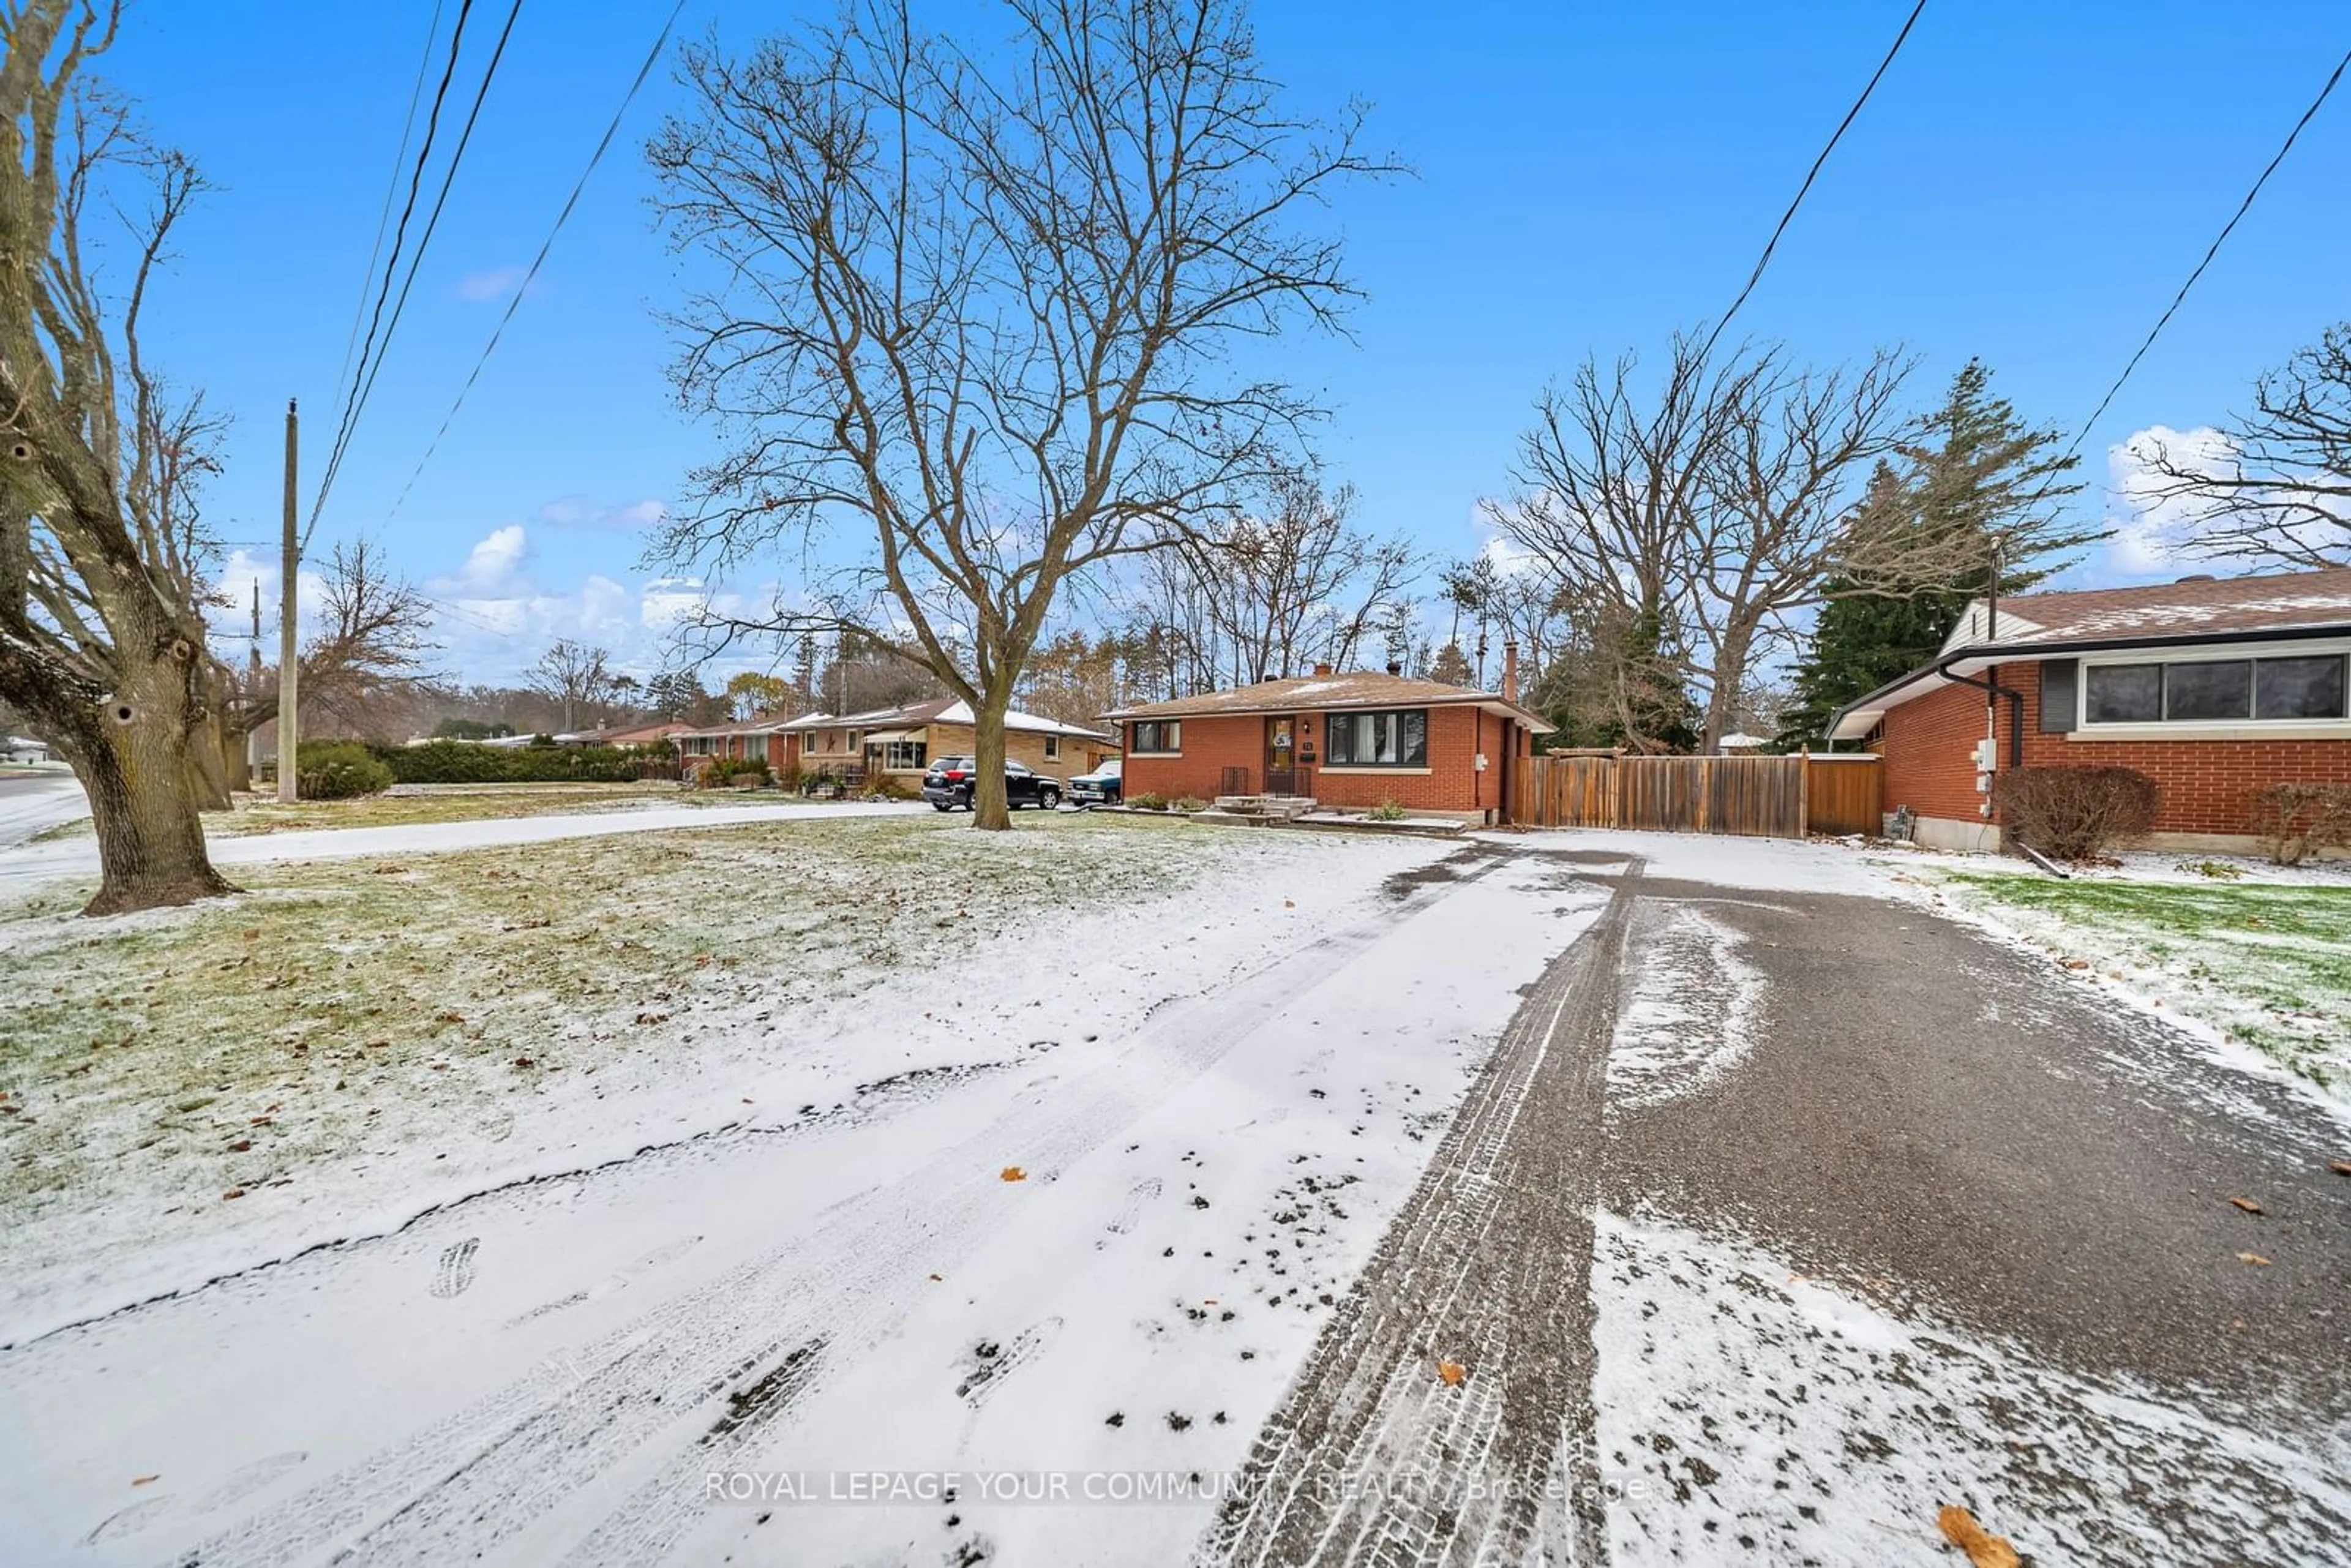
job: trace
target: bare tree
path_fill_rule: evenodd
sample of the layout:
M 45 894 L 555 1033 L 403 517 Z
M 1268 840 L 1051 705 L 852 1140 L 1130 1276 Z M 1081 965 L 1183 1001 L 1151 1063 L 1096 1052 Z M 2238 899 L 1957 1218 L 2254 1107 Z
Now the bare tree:
M 1719 439 L 1711 444 L 1701 476 L 1701 503 L 1690 512 L 1692 534 L 1681 560 L 1686 578 L 1677 587 L 1708 692 L 1701 746 L 1710 752 L 1734 729 L 1758 662 L 1792 632 L 1789 614 L 1819 602 L 1826 581 L 1867 542 L 1891 570 L 1892 541 L 1857 540 L 1854 525 L 1873 468 L 1880 457 L 1895 450 L 1907 427 L 1897 401 L 1915 360 L 1882 350 L 1856 369 L 1792 370 L 1773 350 L 1759 355 L 1735 381 L 1740 394 L 1719 411 Z
M 2327 327 L 2318 342 L 2298 350 L 2283 368 L 2264 373 L 2256 382 L 2252 410 L 2224 425 L 2218 449 L 2143 437 L 2132 449 L 2152 483 L 2133 492 L 2141 507 L 2169 502 L 2189 515 L 2197 530 L 2184 541 L 2189 549 L 2208 556 L 2308 570 L 2351 565 L 2351 321 Z
M 1537 423 L 1522 437 L 1513 497 L 1485 507 L 1503 535 L 1541 559 L 1572 620 L 1580 627 L 1586 659 L 1607 671 L 1623 743 L 1638 750 L 1667 748 L 1679 735 L 1679 704 L 1669 697 L 1689 671 L 1683 650 L 1692 584 L 1707 577 L 1707 475 L 1720 459 L 1740 408 L 1769 365 L 1744 347 L 1709 365 L 1697 339 L 1677 334 L 1654 392 L 1641 386 L 1637 360 L 1626 354 L 1606 369 L 1588 357 L 1565 387 L 1548 388 L 1537 404 Z
M 1202 632 L 1212 643 L 1202 662 L 1236 685 L 1261 679 L 1267 673 L 1293 674 L 1313 662 L 1350 665 L 1376 625 L 1382 607 L 1407 587 L 1416 564 L 1409 544 L 1400 539 L 1380 540 L 1349 525 L 1355 497 L 1350 486 L 1327 494 L 1311 474 L 1281 475 L 1270 488 L 1267 505 L 1200 529 L 1184 539 L 1174 553 L 1174 586 L 1204 612 Z
M 1290 389 L 1236 373 L 1231 349 L 1303 319 L 1326 324 L 1349 297 L 1336 241 L 1300 223 L 1346 179 L 1381 167 L 1357 151 L 1357 112 L 1331 126 L 1293 117 L 1262 71 L 1240 0 L 1010 0 L 1015 37 L 990 57 L 916 27 L 905 0 L 855 0 L 840 22 L 730 59 L 712 47 L 686 51 L 684 73 L 697 112 L 666 126 L 651 149 L 675 242 L 713 260 L 718 283 L 692 298 L 678 321 L 689 339 L 676 375 L 684 400 L 741 436 L 733 452 L 698 476 L 699 507 L 665 531 L 667 559 L 725 568 L 790 538 L 812 548 L 828 519 L 862 524 L 871 552 L 831 588 L 824 611 L 754 623 L 770 633 L 850 624 L 920 661 L 976 710 L 977 827 L 1006 829 L 1003 716 L 1064 583 L 1228 507 L 1236 491 L 1290 462 L 1314 404 Z
M 605 649 L 586 647 L 566 639 L 554 643 L 525 675 L 527 687 L 560 706 L 564 730 L 568 733 L 579 730 L 580 712 L 608 700 L 612 678 L 608 668 L 608 654 Z
M 174 402 L 140 359 L 139 326 L 146 291 L 176 223 L 204 185 L 190 161 L 140 136 L 128 110 L 81 78 L 82 67 L 113 42 L 120 7 L 74 0 L 26 0 L 0 13 L 5 152 L 0 164 L 0 409 L 5 409 L 5 462 L 0 462 L 0 696 L 36 719 L 78 774 L 90 800 L 100 854 L 101 886 L 84 913 L 105 914 L 185 902 L 234 890 L 209 864 L 192 784 L 191 736 L 208 722 L 203 602 L 205 540 L 185 502 L 209 465 L 208 425 L 197 401 Z M 132 179 L 147 185 L 151 201 L 131 225 L 132 266 L 119 311 L 110 310 L 97 277 L 104 243 L 88 220 L 118 208 L 115 181 Z

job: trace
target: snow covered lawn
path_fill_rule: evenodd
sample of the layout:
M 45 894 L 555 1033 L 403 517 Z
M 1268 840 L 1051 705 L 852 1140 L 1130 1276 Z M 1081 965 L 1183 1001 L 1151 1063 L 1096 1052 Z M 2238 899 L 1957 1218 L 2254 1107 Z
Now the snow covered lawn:
M 1928 873 L 1927 883 L 1954 908 L 2052 953 L 2058 961 L 2086 977 L 2116 983 L 2176 1016 L 2206 1025 L 2226 1042 L 2253 1049 L 2281 1068 L 2351 1103 L 2351 886 L 2314 883 L 2262 883 L 2180 880 L 2158 883 L 2082 878 L 2067 881 L 2036 873 L 1945 869 Z
M 567 783 L 502 785 L 400 785 L 382 794 L 344 800 L 305 800 L 288 806 L 265 796 L 240 797 L 233 810 L 206 813 L 204 825 L 209 840 L 294 831 L 435 824 L 458 821 L 504 820 L 550 814 L 678 807 L 739 806 L 783 797 L 758 792 L 685 789 L 667 780 L 633 783 Z M 47 842 L 91 836 L 91 821 L 85 815 L 34 834 L 32 841 Z
M 86 889 L 60 883 L 0 904 L 0 946 L 14 1004 L 0 1036 L 0 1341 L 329 1239 L 376 1232 L 497 1183 L 583 1166 L 732 1124 L 769 1124 L 830 1114 L 886 1080 L 951 1073 L 1111 1027 L 1280 940 L 1309 936 L 1393 872 L 1424 864 L 1431 845 L 1335 846 L 1319 836 L 1187 833 L 1178 826 L 1022 815 L 1012 835 L 982 835 L 925 812 L 588 838 L 475 851 L 246 867 L 246 897 L 99 924 L 73 919 Z

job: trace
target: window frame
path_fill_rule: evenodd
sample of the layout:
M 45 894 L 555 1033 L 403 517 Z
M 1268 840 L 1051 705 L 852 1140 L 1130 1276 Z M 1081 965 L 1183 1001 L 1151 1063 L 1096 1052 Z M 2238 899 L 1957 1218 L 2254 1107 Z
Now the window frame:
M 1178 757 L 1182 755 L 1182 718 L 1129 720 L 1127 756 Z M 1151 731 L 1154 744 L 1144 744 L 1145 731 Z
M 2074 684 L 2074 727 L 2063 737 L 2072 741 L 2138 739 L 2325 738 L 2351 737 L 2351 636 L 2243 642 L 2201 646 L 2150 646 L 2075 655 L 2079 669 Z M 2116 666 L 2149 665 L 2167 670 L 2172 665 L 2246 663 L 2252 668 L 2247 716 L 2241 718 L 2095 720 L 2089 715 L 2093 672 Z M 2261 667 L 2267 661 L 2330 658 L 2343 663 L 2346 711 L 2331 716 L 2286 718 L 2261 717 Z M 2168 674 L 2160 677 L 2158 715 L 2168 715 L 2170 680 Z
M 1057 761 L 1061 759 L 1061 737 L 1056 734 L 1047 734 L 1043 738 L 1043 759 L 1049 761 Z
M 927 771 L 927 742 L 924 740 L 894 740 L 882 743 L 882 765 L 884 771 Z M 904 758 L 909 751 L 914 755 L 911 763 Z
M 1430 739 L 1429 708 L 1426 706 L 1331 711 L 1324 715 L 1321 771 L 1427 771 Z M 1353 735 L 1345 753 L 1336 742 L 1342 723 L 1352 733 L 1357 720 L 1392 719 L 1395 722 L 1397 759 L 1357 758 L 1352 755 Z M 1418 718 L 1418 756 L 1411 756 L 1405 743 L 1405 720 Z

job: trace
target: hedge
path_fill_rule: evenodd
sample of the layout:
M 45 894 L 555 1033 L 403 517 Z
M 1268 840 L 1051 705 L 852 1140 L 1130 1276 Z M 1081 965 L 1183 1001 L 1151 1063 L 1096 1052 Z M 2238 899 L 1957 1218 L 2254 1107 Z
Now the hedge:
M 298 750 L 298 794 L 305 800 L 329 800 L 351 799 L 381 792 L 395 782 L 392 769 L 360 742 L 346 740 L 302 742 Z
M 642 754 L 615 747 L 502 747 L 454 740 L 435 740 L 422 746 L 376 748 L 376 753 L 400 783 L 418 784 L 575 782 L 634 782 Z

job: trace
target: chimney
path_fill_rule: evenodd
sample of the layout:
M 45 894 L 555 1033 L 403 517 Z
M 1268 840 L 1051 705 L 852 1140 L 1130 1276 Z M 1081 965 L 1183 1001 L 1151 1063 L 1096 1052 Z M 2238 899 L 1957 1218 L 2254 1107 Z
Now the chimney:
M 1329 677 L 1332 673 L 1332 665 L 1328 662 L 1315 664 L 1313 673 L 1316 677 Z
M 1402 677 L 1404 667 L 1401 662 L 1392 661 L 1385 666 L 1387 674 L 1393 677 Z
M 1505 701 L 1515 704 L 1518 700 L 1518 645 L 1514 640 L 1506 641 L 1500 695 Z

